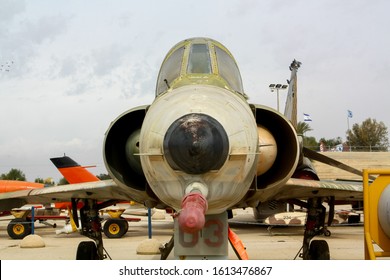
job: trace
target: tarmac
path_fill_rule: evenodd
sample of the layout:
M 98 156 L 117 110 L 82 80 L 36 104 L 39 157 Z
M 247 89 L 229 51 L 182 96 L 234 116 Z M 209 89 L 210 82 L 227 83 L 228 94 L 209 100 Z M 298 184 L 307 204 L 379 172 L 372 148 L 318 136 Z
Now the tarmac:
M 250 260 L 301 260 L 298 256 L 302 244 L 304 228 L 300 226 L 270 227 L 256 223 L 253 217 L 252 208 L 234 210 L 234 217 L 229 222 L 230 228 L 240 237 L 246 248 Z M 40 236 L 45 244 L 45 247 L 37 248 L 21 248 L 21 240 L 15 240 L 10 238 L 7 233 L 7 225 L 12 217 L 1 217 L 0 222 L 0 260 L 75 260 L 77 247 L 80 242 L 90 240 L 76 232 L 68 234 L 56 234 L 56 230 L 64 226 L 64 221 L 56 221 L 57 225 L 56 229 L 36 222 L 35 227 L 35 234 Z M 160 260 L 160 254 L 149 255 L 137 254 L 137 249 L 140 243 L 148 239 L 148 219 L 146 215 L 125 215 L 126 217 L 141 218 L 139 222 L 130 222 L 128 231 L 121 239 L 110 239 L 104 236 L 103 240 L 105 249 L 112 260 Z M 327 237 L 323 236 L 316 237 L 316 239 L 325 239 L 329 244 L 331 260 L 364 260 L 364 230 L 362 225 L 348 226 L 339 225 L 327 228 L 331 231 L 331 236 Z M 164 212 L 163 219 L 152 220 L 152 239 L 164 244 L 168 242 L 173 234 L 173 218 Z M 229 245 L 229 259 L 236 260 L 238 259 Z M 167 259 L 174 260 L 173 250 Z

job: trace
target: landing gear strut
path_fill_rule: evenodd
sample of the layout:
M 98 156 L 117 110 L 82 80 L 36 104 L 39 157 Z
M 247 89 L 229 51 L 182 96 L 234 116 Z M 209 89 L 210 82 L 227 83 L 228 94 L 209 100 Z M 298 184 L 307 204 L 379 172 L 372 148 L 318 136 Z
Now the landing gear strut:
M 311 241 L 313 237 L 323 234 L 329 237 L 330 233 L 325 226 L 325 220 L 326 208 L 322 204 L 322 198 L 310 198 L 307 203 L 307 217 L 303 241 L 303 251 L 300 256 L 305 260 L 329 260 L 330 258 L 329 246 L 325 240 L 315 240 Z
M 80 243 L 77 250 L 76 260 L 102 260 L 108 257 L 104 252 L 105 251 L 103 246 L 102 233 L 101 219 L 99 216 L 99 210 L 114 204 L 118 202 L 116 200 L 112 200 L 102 203 L 97 203 L 97 201 L 92 199 L 83 199 L 84 205 L 80 210 L 80 219 L 82 228 L 81 230 L 81 234 L 93 240 L 94 241 L 85 241 Z M 78 228 L 77 205 L 78 200 L 72 199 L 72 211 L 74 216 L 74 220 Z

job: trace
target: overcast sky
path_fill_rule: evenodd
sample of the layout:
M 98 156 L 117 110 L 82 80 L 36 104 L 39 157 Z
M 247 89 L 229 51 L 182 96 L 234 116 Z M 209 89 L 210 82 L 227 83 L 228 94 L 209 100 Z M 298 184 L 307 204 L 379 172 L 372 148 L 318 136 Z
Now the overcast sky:
M 234 55 L 240 68 L 246 94 L 250 97 L 250 102 L 263 104 L 276 108 L 276 95 L 268 89 L 269 83 L 285 83 L 290 76 L 289 66 L 293 59 L 303 62 L 298 74 L 298 119 L 303 122 L 303 113 L 310 114 L 312 131 L 307 136 L 331 138 L 342 137 L 345 141 L 345 133 L 348 127 L 347 110 L 354 112 L 349 124 L 360 123 L 369 117 L 383 122 L 390 128 L 390 98 L 389 89 L 390 69 L 389 1 L 338 0 L 330 1 L 253 1 L 249 0 L 191 1 L 49 1 L 0 0 L 0 131 L 0 173 L 6 173 L 12 168 L 20 168 L 31 182 L 38 177 L 52 177 L 57 181 L 61 176 L 48 159 L 67 154 L 82 165 L 98 165 L 90 171 L 96 174 L 107 173 L 103 163 L 102 146 L 105 132 L 111 121 L 124 111 L 138 105 L 152 103 L 157 74 L 163 58 L 172 46 L 183 39 L 199 36 L 211 37 L 225 45 Z M 283 110 L 286 94 L 280 91 L 281 110 Z

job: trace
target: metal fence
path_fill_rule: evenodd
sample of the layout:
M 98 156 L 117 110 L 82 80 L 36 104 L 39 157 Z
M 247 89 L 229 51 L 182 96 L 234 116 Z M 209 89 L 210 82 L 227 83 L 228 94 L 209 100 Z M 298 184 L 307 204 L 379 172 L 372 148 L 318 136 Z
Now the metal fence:
M 317 151 L 324 152 L 387 152 L 389 151 L 389 147 L 377 146 L 352 146 L 344 145 L 328 146 L 324 145 L 323 147 L 317 146 L 307 146 L 307 148 Z

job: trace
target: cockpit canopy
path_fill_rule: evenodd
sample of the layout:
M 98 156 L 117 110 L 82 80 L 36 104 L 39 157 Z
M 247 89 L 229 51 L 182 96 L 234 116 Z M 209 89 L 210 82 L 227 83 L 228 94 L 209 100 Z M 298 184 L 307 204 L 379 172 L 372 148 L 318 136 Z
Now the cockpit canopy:
M 162 94 L 171 88 L 176 88 L 184 85 L 195 84 L 206 84 L 218 86 L 240 93 L 245 96 L 244 93 L 240 73 L 236 63 L 230 52 L 221 44 L 211 39 L 205 38 L 191 38 L 183 41 L 174 46 L 169 52 L 165 58 L 160 69 L 156 89 L 156 96 Z

